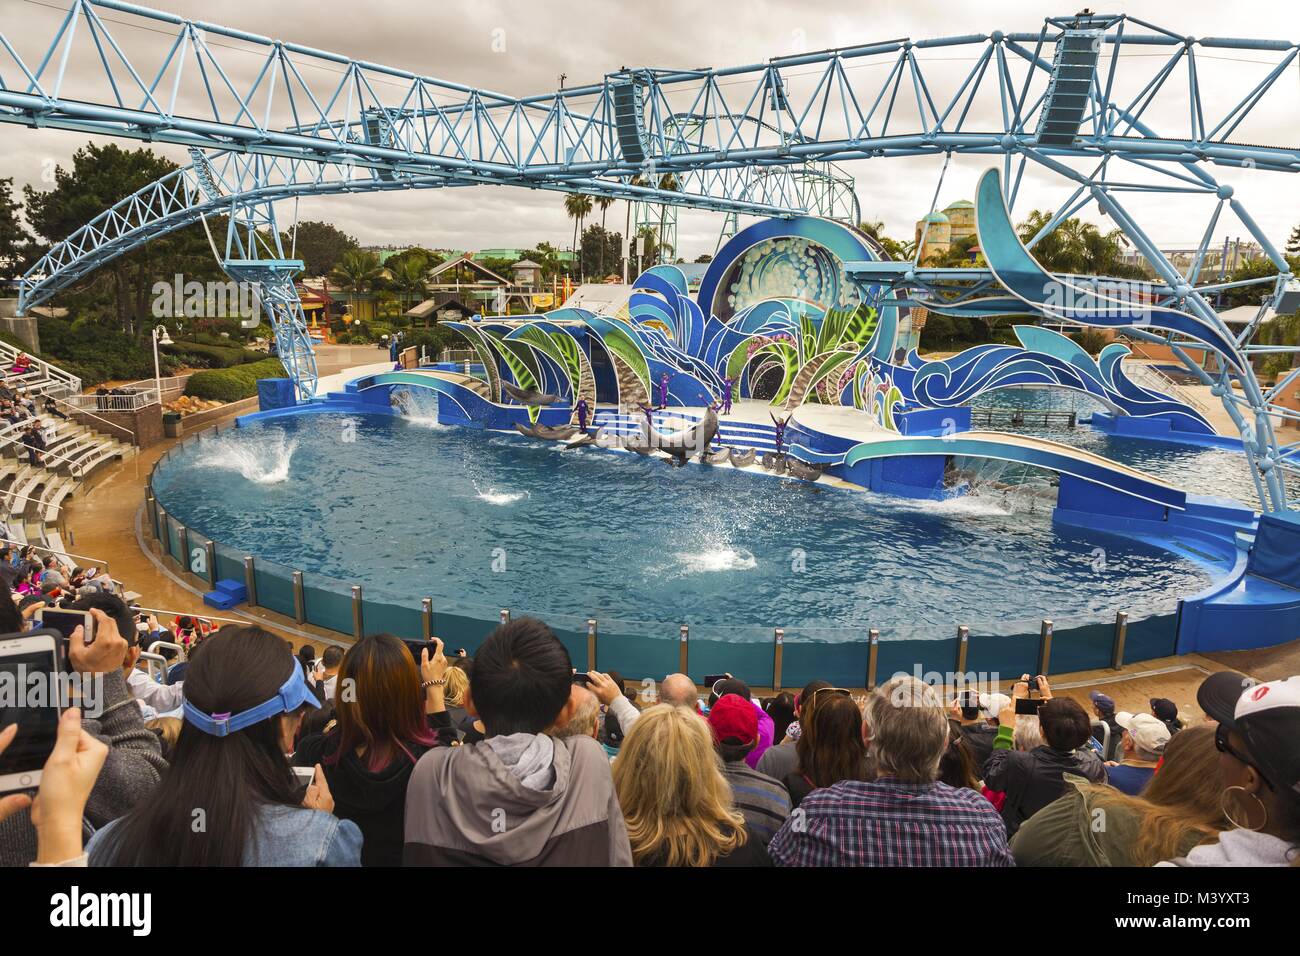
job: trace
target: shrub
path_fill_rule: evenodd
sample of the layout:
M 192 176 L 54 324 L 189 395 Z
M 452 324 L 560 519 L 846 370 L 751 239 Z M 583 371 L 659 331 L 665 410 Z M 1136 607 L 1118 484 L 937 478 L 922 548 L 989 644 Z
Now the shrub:
M 286 373 L 280 359 L 263 357 L 261 361 L 242 364 L 228 368 L 198 371 L 188 379 L 185 394 L 199 398 L 228 402 L 234 402 L 257 395 L 257 380 L 268 378 L 285 377 Z
M 231 344 L 226 340 L 219 340 L 223 344 L 214 344 L 210 342 L 186 340 L 178 341 L 171 345 L 161 347 L 161 351 L 176 358 L 180 362 L 192 368 L 226 368 L 259 361 L 266 359 L 266 353 L 245 349 L 236 344 Z

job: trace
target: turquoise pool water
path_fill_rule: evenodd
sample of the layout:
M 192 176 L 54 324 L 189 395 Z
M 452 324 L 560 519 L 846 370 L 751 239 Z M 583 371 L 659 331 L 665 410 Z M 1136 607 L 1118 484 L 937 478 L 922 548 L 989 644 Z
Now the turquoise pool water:
M 157 469 L 154 488 L 167 511 L 190 528 L 244 553 L 365 587 L 366 595 L 418 607 L 420 597 L 490 620 L 501 607 L 579 626 L 589 616 L 618 621 L 629 631 L 669 638 L 681 622 L 704 628 L 724 640 L 754 640 L 780 625 L 812 640 L 851 641 L 876 626 L 885 638 L 948 638 L 959 623 L 986 634 L 1033 634 L 1044 616 L 1062 625 L 1109 621 L 1120 608 L 1136 617 L 1173 611 L 1178 598 L 1203 589 L 1210 573 L 1185 559 L 1122 538 L 1054 530 L 1050 502 L 987 495 L 943 502 L 910 501 L 700 466 L 673 468 L 662 461 L 591 449 L 562 451 L 554 444 L 385 416 L 320 414 L 268 421 L 189 444 Z

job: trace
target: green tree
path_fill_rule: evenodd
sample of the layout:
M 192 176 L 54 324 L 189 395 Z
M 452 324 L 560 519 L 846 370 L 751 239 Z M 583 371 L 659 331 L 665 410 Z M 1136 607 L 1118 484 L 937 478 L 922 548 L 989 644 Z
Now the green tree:
M 393 290 L 397 293 L 401 310 L 405 312 L 412 300 L 421 302 L 427 293 L 427 283 L 426 276 L 429 269 L 429 261 L 420 254 L 403 254 L 389 259 L 387 269 Z
M 304 262 L 304 274 L 308 276 L 324 276 L 330 273 L 348 251 L 357 249 L 359 245 L 356 239 L 340 230 L 334 224 L 318 221 L 304 221 L 298 223 L 295 237 L 292 232 L 285 233 L 281 238 L 286 255 L 293 249 L 296 257 Z
M 565 196 L 564 205 L 566 214 L 574 220 L 574 230 L 572 247 L 576 253 L 578 246 L 578 236 L 581 223 L 593 209 L 592 196 L 576 193 L 572 193 Z
M 910 260 L 915 252 L 915 242 L 910 240 L 901 242 L 888 236 L 884 232 L 884 223 L 880 221 L 860 222 L 858 229 L 877 242 L 891 259 L 898 261 Z
M 1103 233 L 1093 224 L 1074 218 L 1059 222 L 1053 231 L 1043 236 L 1030 250 L 1035 258 L 1048 272 L 1128 278 L 1142 278 L 1145 274 L 1142 268 L 1123 262 L 1122 230 L 1117 229 Z M 1027 244 L 1051 221 L 1052 213 L 1035 209 L 1017 228 L 1021 240 Z
M 607 211 L 614 201 L 613 197 L 605 196 L 595 197 L 595 204 L 600 209 L 601 215 L 601 229 L 605 230 Z M 606 276 L 605 263 L 605 257 L 606 249 L 603 245 L 601 248 L 601 255 L 597 269 L 597 273 L 602 279 Z M 614 255 L 614 261 L 618 261 L 621 251 L 616 249 Z
M 597 277 L 602 281 L 605 277 L 603 263 L 608 260 L 617 258 L 621 249 L 622 237 L 619 233 L 610 233 L 602 226 L 594 224 L 583 231 L 581 243 L 581 258 L 580 267 L 583 274 Z
M 44 191 L 28 186 L 24 188 L 25 217 L 37 235 L 53 245 L 119 201 L 175 170 L 175 164 L 145 149 L 125 150 L 112 143 L 102 146 L 90 144 L 74 153 L 71 169 L 56 167 L 53 188 Z M 172 282 L 178 273 L 186 281 L 225 278 L 209 246 L 202 225 L 195 225 L 155 238 L 92 272 L 72 288 L 91 304 L 107 302 L 107 308 L 121 329 L 134 333 L 137 322 L 152 325 L 151 298 L 155 281 Z M 87 317 L 96 310 L 89 306 L 83 310 Z
M 13 279 L 23 271 L 23 262 L 31 237 L 21 222 L 20 213 L 21 207 L 14 197 L 12 189 L 13 178 L 0 179 L 0 279 Z
M 384 271 L 375 252 L 356 249 L 346 251 L 331 273 L 332 277 L 349 295 L 349 305 L 354 307 L 358 296 L 363 293 L 376 290 L 383 281 Z
M 1285 248 L 1285 252 L 1290 255 L 1300 255 L 1300 225 L 1296 225 L 1291 232 Z

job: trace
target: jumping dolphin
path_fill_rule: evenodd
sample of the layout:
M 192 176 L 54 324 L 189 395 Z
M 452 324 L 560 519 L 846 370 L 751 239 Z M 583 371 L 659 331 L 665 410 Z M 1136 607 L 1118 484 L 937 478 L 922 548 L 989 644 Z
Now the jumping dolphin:
M 500 384 L 507 394 L 521 404 L 528 406 L 547 406 L 555 404 L 561 401 L 560 396 L 551 394 L 542 393 L 534 389 L 526 389 L 504 381 Z

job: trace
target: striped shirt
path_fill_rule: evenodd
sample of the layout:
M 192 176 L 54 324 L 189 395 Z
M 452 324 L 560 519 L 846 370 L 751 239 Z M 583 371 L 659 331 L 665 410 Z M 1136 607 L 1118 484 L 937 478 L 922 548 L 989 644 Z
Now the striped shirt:
M 736 807 L 744 816 L 746 828 L 766 845 L 783 825 L 792 811 L 788 792 L 780 782 L 749 768 L 744 761 L 727 762 L 724 767 L 725 774 L 731 786 Z
M 769 852 L 776 866 L 888 866 L 999 867 L 1014 866 L 1002 819 L 987 799 L 974 790 L 954 788 L 941 782 L 922 785 L 882 778 L 872 782 L 844 781 L 810 793 L 769 844 Z

